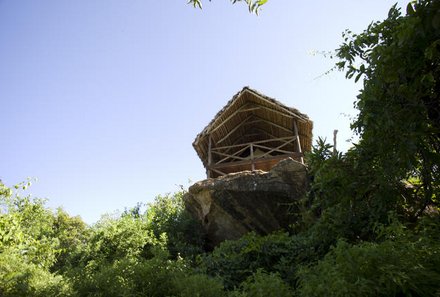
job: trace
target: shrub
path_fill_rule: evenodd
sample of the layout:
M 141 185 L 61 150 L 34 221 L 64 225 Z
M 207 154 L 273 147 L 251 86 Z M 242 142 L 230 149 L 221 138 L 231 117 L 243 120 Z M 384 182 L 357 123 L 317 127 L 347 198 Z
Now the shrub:
M 289 286 L 285 283 L 277 273 L 268 273 L 261 270 L 259 270 L 251 276 L 245 281 L 241 285 L 239 290 L 232 292 L 231 297 L 289 297 L 293 296 L 293 293 Z
M 0 296 L 5 297 L 27 296 L 32 297 L 40 297 L 70 296 L 72 293 L 70 286 L 62 276 L 53 274 L 43 267 L 33 263 L 29 263 L 15 251 L 11 249 L 7 249 L 0 253 Z
M 212 278 L 206 275 L 202 274 L 194 274 L 183 277 L 174 278 L 174 284 L 176 292 L 176 296 L 183 297 L 221 297 L 226 295 L 223 289 L 223 285 L 221 279 L 217 278 Z
M 401 226 L 399 232 L 390 231 L 396 226 L 392 224 L 385 232 L 394 232 L 380 243 L 366 242 L 354 245 L 341 241 L 317 264 L 304 267 L 299 271 L 300 283 L 299 296 L 438 296 L 440 292 L 439 286 L 440 280 L 440 243 L 425 236 L 420 237 L 408 231 L 404 231 Z
M 290 269 L 292 250 L 291 251 L 292 240 L 287 233 L 276 233 L 265 236 L 260 236 L 253 233 L 249 233 L 236 241 L 226 241 L 220 244 L 212 253 L 203 255 L 199 259 L 200 269 L 209 275 L 223 277 L 226 289 L 231 289 L 237 286 L 254 273 L 257 269 L 261 268 L 267 271 L 282 270 L 286 268 Z
M 175 193 L 162 196 L 160 195 L 156 197 L 154 202 L 148 205 L 146 216 L 148 223 L 148 229 L 158 238 L 165 233 L 167 237 L 167 248 L 173 258 L 180 256 L 192 258 L 203 251 L 204 241 L 204 232 L 199 222 L 195 221 L 191 215 L 186 211 L 183 200 L 184 192 L 183 190 Z

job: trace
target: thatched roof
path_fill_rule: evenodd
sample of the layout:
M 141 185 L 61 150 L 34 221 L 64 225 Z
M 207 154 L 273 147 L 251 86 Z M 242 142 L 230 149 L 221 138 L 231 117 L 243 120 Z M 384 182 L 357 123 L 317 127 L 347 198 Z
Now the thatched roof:
M 303 152 L 310 151 L 312 142 L 312 133 L 313 123 L 306 115 L 291 107 L 286 106 L 274 99 L 264 95 L 248 87 L 244 87 L 219 111 L 213 119 L 197 136 L 192 144 L 205 166 L 207 165 L 209 141 L 209 135 L 211 135 L 213 146 L 225 146 L 271 138 L 279 138 L 293 135 L 294 120 L 296 120 L 299 135 L 301 142 L 301 147 Z

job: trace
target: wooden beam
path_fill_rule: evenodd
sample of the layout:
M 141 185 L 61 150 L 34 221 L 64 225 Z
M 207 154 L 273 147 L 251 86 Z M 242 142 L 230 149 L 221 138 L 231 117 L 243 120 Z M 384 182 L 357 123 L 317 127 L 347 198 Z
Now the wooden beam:
M 336 156 L 337 154 L 337 136 L 338 130 L 335 129 L 333 133 L 333 156 Z
M 253 148 L 253 144 L 250 144 L 250 149 L 251 165 L 251 170 L 254 171 L 255 171 L 254 157 Z
M 289 129 L 285 127 L 272 122 L 265 119 L 260 118 L 262 117 L 254 116 L 256 117 L 261 120 L 261 121 L 274 126 L 285 131 L 289 133 L 291 133 L 293 132 Z
M 244 151 L 249 147 L 247 146 L 237 151 L 232 155 L 227 154 L 227 152 L 222 153 L 218 152 L 213 152 L 216 154 L 225 156 L 227 157 L 220 160 L 221 161 L 216 162 L 216 164 L 222 163 L 223 162 L 229 158 L 233 158 L 246 159 L 236 156 Z
M 269 154 L 272 152 L 277 151 L 286 145 L 292 142 L 293 141 L 295 140 L 293 138 L 291 141 L 287 142 L 284 143 L 273 149 L 272 149 L 268 152 L 266 153 Z
M 219 149 L 213 151 L 214 155 L 215 154 L 227 157 L 215 163 L 218 164 L 222 163 L 230 158 L 233 159 L 238 159 L 245 160 L 246 158 L 236 156 L 241 153 L 251 145 L 254 147 L 258 147 L 269 150 L 269 153 L 265 153 L 264 155 L 259 157 L 259 158 L 267 155 L 274 151 L 284 153 L 292 153 L 286 150 L 281 150 L 280 148 L 294 141 L 296 137 L 290 137 L 286 138 L 280 138 L 265 140 L 254 142 L 232 146 L 220 147 L 226 149 L 225 153 L 217 151 Z M 259 143 L 264 143 L 267 142 L 281 142 L 283 143 L 274 150 L 273 147 L 269 147 L 258 144 Z M 243 148 L 236 152 L 232 154 L 227 153 L 234 147 L 239 147 L 244 146 Z
M 222 142 L 226 139 L 233 133 L 244 125 L 245 125 L 247 121 L 253 117 L 253 115 L 248 116 L 244 121 L 243 121 L 228 133 L 228 134 L 218 141 L 217 140 L 217 144 L 221 143 Z
M 262 135 L 259 133 L 251 133 L 249 134 L 245 134 L 241 137 L 234 141 L 234 144 L 242 138 L 246 137 L 250 137 Z
M 288 109 L 273 102 L 250 90 L 247 91 L 251 93 L 255 96 L 258 97 L 268 103 L 281 109 L 292 116 L 293 117 L 298 119 L 303 122 L 306 122 L 306 120 L 299 116 L 295 113 Z
M 213 152 L 216 151 L 229 148 L 236 147 L 246 146 L 252 144 L 250 143 L 254 144 L 265 143 L 275 141 L 280 141 L 284 140 L 295 139 L 295 137 L 293 136 L 289 136 L 287 137 L 283 137 L 271 139 L 257 141 L 240 144 L 227 146 L 216 147 L 212 149 Z
M 279 136 L 276 136 L 269 132 L 261 128 L 257 127 L 253 127 L 253 129 L 261 131 L 263 133 L 264 133 L 273 138 L 277 138 Z
M 216 147 L 213 151 L 214 154 L 220 154 L 226 156 L 226 157 L 215 163 L 220 164 L 231 158 L 232 159 L 240 159 L 245 160 L 245 158 L 235 157 L 237 154 L 241 153 L 246 149 L 252 144 L 256 147 L 260 146 L 261 147 L 269 150 L 269 153 L 264 153 L 263 157 L 274 151 L 282 153 L 292 153 L 289 151 L 280 149 L 281 147 L 290 143 L 294 141 L 297 137 L 284 137 L 280 138 L 269 139 L 258 141 L 241 144 L 221 147 Z M 271 147 L 267 147 L 259 145 L 261 143 L 267 143 L 270 142 L 280 142 L 284 143 L 275 150 Z M 232 154 L 233 155 L 227 153 L 232 149 L 235 148 L 243 147 L 243 148 L 236 152 Z M 219 150 L 227 150 L 224 152 L 220 153 Z
M 221 139 L 218 142 L 217 140 L 217 144 L 221 143 L 227 139 L 232 134 L 239 128 L 250 125 L 261 122 L 261 120 L 251 121 L 247 121 L 250 120 L 248 119 L 253 117 L 253 114 L 246 118 L 246 119 L 233 129 Z M 248 135 L 243 135 L 246 136 Z
M 293 119 L 294 132 L 297 140 L 297 148 L 299 153 L 302 153 L 301 145 L 299 136 L 298 131 L 297 125 L 295 119 Z M 301 160 L 302 161 L 300 162 L 304 164 L 304 160 L 302 156 L 301 155 L 300 161 Z
M 257 117 L 258 119 L 256 120 L 248 121 L 249 117 L 245 119 L 241 124 L 240 122 L 240 127 L 242 126 L 246 126 L 262 122 L 265 122 L 275 126 L 286 131 L 286 132 L 291 133 L 292 131 L 284 127 L 271 122 L 261 118 L 255 115 L 250 115 L 250 117 Z M 232 133 L 236 131 L 239 127 L 237 126 L 227 134 L 227 135 L 217 142 L 218 144 L 226 140 Z M 274 135 L 268 132 L 261 128 L 257 127 L 253 127 L 253 129 L 258 129 L 263 131 L 269 135 L 275 137 Z
M 254 106 L 256 107 L 251 107 L 244 109 L 243 109 L 239 112 L 246 112 L 260 109 L 263 107 L 261 106 Z M 250 104 L 245 104 L 248 105 Z M 251 104 L 254 105 L 256 104 Z
M 235 145 L 241 141 L 242 141 L 248 137 L 257 136 L 261 134 L 254 133 L 252 134 L 246 134 L 241 137 L 237 138 L 231 145 Z M 230 147 L 226 149 L 227 150 L 223 152 L 225 153 L 229 153 L 229 151 L 230 151 L 235 147 Z
M 290 143 L 295 140 L 296 140 L 296 136 L 292 136 L 294 137 L 278 138 L 277 138 L 265 140 L 263 141 L 268 142 L 277 142 L 286 143 L 286 144 Z M 259 143 L 262 141 L 260 141 L 253 142 L 255 146 L 256 145 L 263 146 Z M 274 147 L 268 147 L 267 148 L 271 149 Z
M 272 139 L 253 142 L 239 145 L 234 145 L 226 147 L 222 147 L 222 148 L 226 148 L 226 151 L 222 153 L 226 156 L 231 156 L 231 158 L 239 153 L 243 152 L 245 149 L 249 147 L 249 145 L 253 145 L 254 149 L 256 147 L 268 150 L 268 152 L 266 152 L 262 155 L 257 158 L 262 158 L 269 154 L 273 152 L 286 153 L 291 153 L 291 151 L 285 150 L 280 149 L 282 146 L 287 145 L 293 142 L 296 138 L 297 137 L 289 137 L 284 139 L 285 138 L 278 138 Z M 264 143 L 266 142 L 280 142 L 283 144 L 275 149 L 273 149 L 273 147 L 264 146 L 258 143 Z M 242 149 L 238 151 L 232 155 L 228 155 L 228 152 L 235 147 L 239 147 L 242 145 L 247 145 Z M 221 163 L 228 159 L 228 157 L 223 159 L 215 163 L 217 164 Z M 217 154 L 219 153 L 215 152 L 213 153 Z
M 247 126 L 257 123 L 261 122 L 261 120 L 251 120 L 253 121 L 248 121 L 244 123 L 243 122 L 243 127 L 246 126 Z M 233 143 L 234 144 L 242 138 L 242 137 L 240 137 L 236 139 Z M 244 134 L 243 137 L 246 137 L 251 136 L 248 134 Z M 221 140 L 222 142 L 228 138 L 226 138 Z M 254 134 L 257 135 L 259 134 Z M 254 126 L 253 128 L 255 128 Z M 230 136 L 229 134 L 228 136 Z
M 291 134 L 292 132 L 291 130 L 285 127 L 272 122 L 262 118 L 256 115 L 250 115 L 243 121 L 228 133 L 228 134 L 218 141 L 217 140 L 217 144 L 219 144 L 223 142 L 225 140 L 233 133 L 237 130 L 244 125 L 248 125 L 256 123 L 263 122 L 276 127 L 283 130 L 288 133 Z M 250 118 L 257 118 L 257 120 L 249 121 Z
M 208 151 L 208 168 L 211 165 L 212 161 L 212 139 L 211 134 L 209 134 L 209 138 Z M 211 176 L 209 169 L 208 172 L 208 178 L 212 177 Z
M 204 129 L 208 129 L 204 132 L 202 131 L 203 135 L 204 134 L 212 132 L 212 127 L 214 127 L 217 122 L 221 120 L 221 119 L 219 116 L 218 118 L 214 118 L 214 120 L 212 124 L 208 124 L 208 126 Z M 227 107 L 229 108 L 233 108 L 231 107 L 239 103 L 239 100 L 233 100 L 229 106 Z M 240 93 L 236 99 L 238 99 L 241 95 Z M 215 129 L 217 130 L 217 126 Z
M 267 106 L 261 105 L 260 104 L 261 108 L 263 108 L 278 114 L 279 115 L 286 117 L 290 119 L 292 118 L 292 115 L 289 113 L 282 112 Z
M 208 151 L 208 165 L 211 165 L 212 161 L 212 138 L 210 134 L 209 136 Z
M 282 150 L 279 148 L 275 149 L 264 146 L 259 145 L 255 145 L 255 147 L 260 148 L 266 149 L 269 150 L 262 155 L 258 157 L 261 158 L 265 158 L 263 157 L 273 152 L 290 153 L 291 153 L 291 151 L 283 150 Z
M 242 160 L 246 160 L 246 158 L 240 157 L 235 154 L 237 154 L 242 151 L 240 151 L 232 155 L 218 152 L 215 152 L 215 154 L 222 156 L 223 156 L 227 157 L 217 162 L 216 163 L 216 164 L 220 163 L 229 158 Z M 246 146 L 243 150 L 247 148 Z
M 235 111 L 225 119 L 217 126 L 213 129 L 208 132 L 212 133 L 215 132 L 217 130 L 221 127 L 228 121 L 237 114 L 243 112 L 252 111 L 250 110 L 259 109 L 257 108 L 245 108 L 249 106 L 249 104 L 246 104 L 242 106 Z
M 215 168 L 210 167 L 212 168 L 209 169 L 221 175 L 222 176 L 223 176 L 227 174 Z
M 213 165 L 212 164 L 211 169 L 218 169 L 240 165 L 251 165 L 251 160 L 245 160 L 241 161 L 231 162 L 221 164 Z M 270 160 L 280 159 L 281 160 L 290 157 L 294 158 L 301 157 L 302 157 L 302 153 L 292 152 L 291 153 L 282 155 L 279 155 L 262 159 L 261 160 L 267 161 Z M 255 159 L 255 162 L 258 162 L 259 159 Z

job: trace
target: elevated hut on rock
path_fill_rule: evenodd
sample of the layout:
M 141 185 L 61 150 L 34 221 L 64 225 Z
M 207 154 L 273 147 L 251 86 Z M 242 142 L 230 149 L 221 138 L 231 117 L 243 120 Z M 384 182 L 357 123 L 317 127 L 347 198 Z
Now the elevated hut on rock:
M 221 176 L 226 174 L 248 170 L 258 170 L 268 171 L 281 160 L 290 157 L 303 163 L 303 153 L 311 150 L 313 122 L 304 114 L 300 113 L 297 109 L 286 106 L 274 99 L 266 96 L 248 87 L 245 87 L 237 93 L 203 130 L 196 138 L 193 145 L 206 169 L 208 178 Z

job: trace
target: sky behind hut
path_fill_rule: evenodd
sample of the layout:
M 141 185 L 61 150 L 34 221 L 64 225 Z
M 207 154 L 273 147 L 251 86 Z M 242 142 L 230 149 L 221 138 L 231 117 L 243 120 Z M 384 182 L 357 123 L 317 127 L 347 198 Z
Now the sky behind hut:
M 188 186 L 188 180 L 196 181 L 205 178 L 205 171 L 191 144 L 195 137 L 234 94 L 247 85 L 305 113 L 314 121 L 314 137 L 321 136 L 331 140 L 333 129 L 339 129 L 339 149 L 346 150 L 350 145 L 349 119 L 356 114 L 352 107 L 359 86 L 345 80 L 342 73 L 334 72 L 324 75 L 335 62 L 314 52 L 335 50 L 342 41 L 341 34 L 347 27 L 355 32 L 363 31 L 372 20 L 383 20 L 394 1 L 376 0 L 315 1 L 271 0 L 266 4 L 258 17 L 248 13 L 243 4 L 232 5 L 226 0 L 205 1 L 203 11 L 191 8 L 185 0 L 159 1 L 131 0 L 78 0 L 74 1 L 46 0 L 37 1 L 0 0 L 0 104 L 1 110 L 0 179 L 9 186 L 31 177 L 39 178 L 30 190 L 33 196 L 48 198 L 50 207 L 61 206 L 72 215 L 81 215 L 86 222 L 93 223 L 103 214 L 133 206 L 138 202 L 151 202 L 156 195 L 176 191 L 179 185 Z

